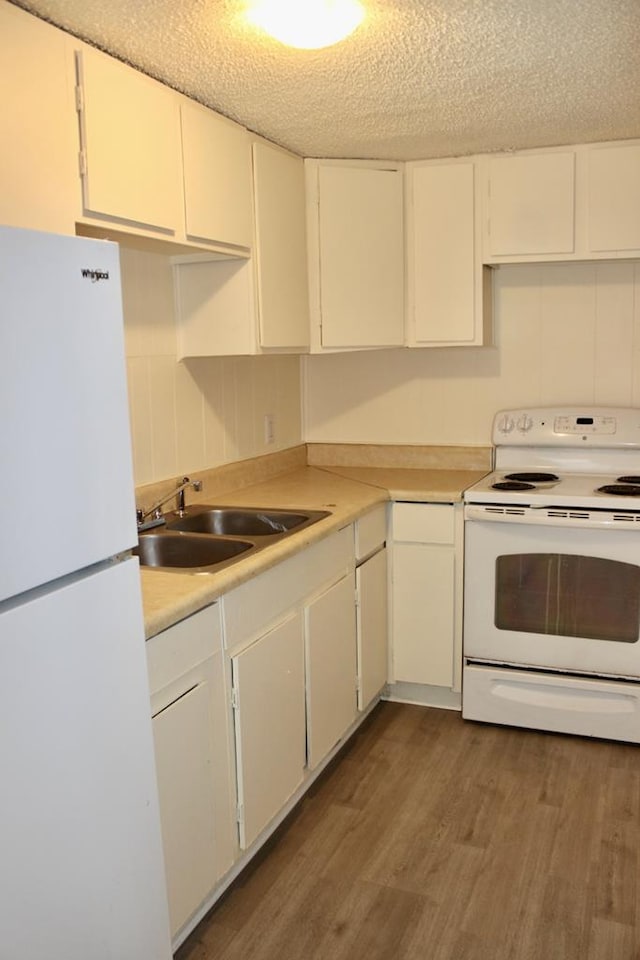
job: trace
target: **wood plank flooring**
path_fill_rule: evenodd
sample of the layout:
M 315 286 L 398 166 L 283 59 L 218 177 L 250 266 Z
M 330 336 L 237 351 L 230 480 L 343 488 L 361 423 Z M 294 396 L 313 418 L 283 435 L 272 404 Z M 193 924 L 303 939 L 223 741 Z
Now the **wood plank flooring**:
M 268 847 L 180 948 L 175 960 L 575 960 L 640 960 L 640 747 L 466 722 L 453 712 L 383 702 L 335 763 L 318 781 Z

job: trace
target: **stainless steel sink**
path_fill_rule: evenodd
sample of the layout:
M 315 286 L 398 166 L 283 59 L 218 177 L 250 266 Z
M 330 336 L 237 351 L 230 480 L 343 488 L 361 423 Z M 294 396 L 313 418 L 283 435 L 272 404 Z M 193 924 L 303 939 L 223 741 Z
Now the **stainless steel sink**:
M 301 530 L 330 515 L 328 511 L 277 510 L 256 508 L 225 507 L 201 504 L 188 507 L 184 516 L 166 515 L 166 526 L 140 535 L 138 546 L 133 552 L 139 557 L 141 566 L 196 572 L 215 572 L 247 555 Z
M 219 570 L 256 547 L 252 542 L 239 539 L 230 539 L 222 537 L 211 538 L 207 537 L 164 533 L 150 533 L 140 536 L 138 546 L 132 552 L 139 557 L 141 566 L 161 568 L 212 571 Z
M 217 507 L 199 504 L 189 507 L 185 516 L 175 520 L 168 519 L 167 530 L 228 536 L 261 537 L 279 538 L 300 530 L 329 515 L 328 511 L 301 511 L 235 507 Z

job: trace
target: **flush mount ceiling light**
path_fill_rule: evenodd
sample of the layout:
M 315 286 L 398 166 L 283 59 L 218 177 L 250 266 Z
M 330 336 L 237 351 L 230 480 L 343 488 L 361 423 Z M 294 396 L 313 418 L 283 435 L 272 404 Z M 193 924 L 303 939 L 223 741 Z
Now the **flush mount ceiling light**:
M 250 21 L 283 44 L 304 49 L 317 49 L 337 43 L 352 33 L 362 21 L 364 14 L 362 3 L 357 0 L 250 0 L 247 16 Z

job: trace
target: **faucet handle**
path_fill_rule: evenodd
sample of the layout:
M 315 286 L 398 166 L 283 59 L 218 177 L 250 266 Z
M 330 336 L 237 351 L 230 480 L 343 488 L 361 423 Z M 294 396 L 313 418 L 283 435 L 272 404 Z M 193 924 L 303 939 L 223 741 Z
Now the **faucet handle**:
M 202 488 L 202 481 L 198 480 L 191 481 L 188 476 L 184 476 L 181 484 L 178 485 L 177 494 L 177 507 L 176 512 L 180 517 L 184 516 L 186 508 L 185 503 L 185 490 L 188 486 L 192 486 L 195 491 L 200 491 Z

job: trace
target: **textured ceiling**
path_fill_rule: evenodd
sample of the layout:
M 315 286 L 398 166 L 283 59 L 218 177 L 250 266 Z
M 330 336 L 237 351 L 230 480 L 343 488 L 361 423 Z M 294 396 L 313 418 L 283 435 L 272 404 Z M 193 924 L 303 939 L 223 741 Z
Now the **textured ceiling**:
M 261 134 L 305 156 L 398 159 L 415 159 L 640 136 L 640 0 L 364 0 L 367 17 L 355 34 L 335 47 L 314 51 L 292 50 L 266 37 L 244 20 L 245 0 L 18 0 L 18 4 L 100 47 Z

